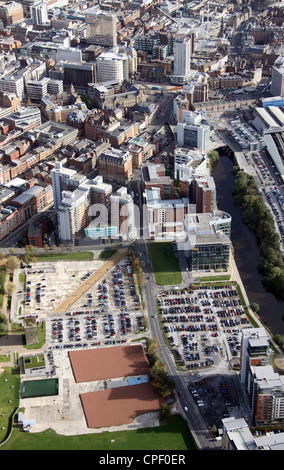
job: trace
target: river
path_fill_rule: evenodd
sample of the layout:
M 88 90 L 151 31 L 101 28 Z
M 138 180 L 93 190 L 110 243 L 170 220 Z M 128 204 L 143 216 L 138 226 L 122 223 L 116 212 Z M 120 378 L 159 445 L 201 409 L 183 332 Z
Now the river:
M 260 257 L 261 256 L 256 237 L 249 229 L 242 219 L 242 211 L 235 205 L 232 190 L 234 182 L 234 177 L 231 171 L 234 164 L 231 158 L 229 157 L 220 149 L 219 151 L 220 157 L 218 161 L 213 164 L 212 175 L 215 181 L 217 193 L 217 204 L 219 209 L 228 212 L 232 217 L 232 230 L 231 237 L 234 249 L 235 260 L 250 302 L 256 302 L 260 307 L 259 316 L 264 324 L 269 328 L 273 335 L 278 334 L 284 335 L 284 302 L 278 299 L 272 294 L 263 289 L 262 278 L 257 269 L 257 265 Z

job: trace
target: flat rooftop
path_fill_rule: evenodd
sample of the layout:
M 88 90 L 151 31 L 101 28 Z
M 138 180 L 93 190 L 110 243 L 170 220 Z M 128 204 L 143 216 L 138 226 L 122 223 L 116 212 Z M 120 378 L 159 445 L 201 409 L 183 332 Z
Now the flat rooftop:
M 136 417 L 142 414 L 152 412 L 157 412 L 159 409 L 163 400 L 156 392 L 151 383 L 144 383 L 137 385 L 125 386 L 116 388 L 92 392 L 83 393 L 80 396 L 88 428 L 97 428 L 115 426 L 131 423 Z
M 110 347 L 86 350 L 69 351 L 69 357 L 76 383 L 102 380 L 106 380 L 112 378 L 126 377 L 142 375 L 149 375 L 150 371 L 150 367 L 142 346 L 140 345 L 131 345 L 127 346 L 122 346 Z

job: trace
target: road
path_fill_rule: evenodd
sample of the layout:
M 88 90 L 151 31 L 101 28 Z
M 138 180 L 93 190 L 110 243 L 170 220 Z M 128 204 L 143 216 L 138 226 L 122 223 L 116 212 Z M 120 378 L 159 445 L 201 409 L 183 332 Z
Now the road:
M 220 448 L 220 444 L 213 441 L 204 421 L 201 416 L 198 409 L 189 392 L 185 381 L 183 380 L 185 373 L 177 371 L 173 357 L 167 346 L 158 315 L 157 309 L 156 296 L 158 289 L 155 285 L 155 281 L 150 262 L 147 243 L 141 238 L 137 249 L 144 259 L 143 267 L 147 277 L 149 278 L 145 284 L 144 289 L 146 305 L 146 310 L 148 314 L 151 329 L 153 337 L 157 338 L 159 344 L 160 350 L 159 354 L 166 367 L 168 374 L 174 382 L 177 390 L 182 394 L 178 399 L 178 403 L 179 409 L 184 417 L 199 449 L 206 450 L 212 450 Z

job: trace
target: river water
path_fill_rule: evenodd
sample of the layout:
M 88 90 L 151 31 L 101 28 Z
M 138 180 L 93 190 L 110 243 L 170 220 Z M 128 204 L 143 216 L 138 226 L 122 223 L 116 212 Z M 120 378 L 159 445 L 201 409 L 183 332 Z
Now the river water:
M 232 217 L 232 230 L 231 237 L 234 249 L 235 260 L 250 302 L 256 302 L 260 307 L 259 316 L 264 324 L 268 327 L 273 334 L 284 334 L 284 302 L 278 299 L 272 294 L 266 291 L 262 285 L 262 276 L 258 273 L 257 266 L 261 254 L 258 246 L 256 237 L 242 220 L 242 215 L 241 211 L 234 203 L 232 192 L 234 181 L 234 177 L 231 171 L 234 165 L 233 160 L 220 150 L 220 157 L 218 161 L 214 163 L 212 170 L 212 175 L 215 181 L 217 192 L 217 204 L 219 209 L 228 212 Z

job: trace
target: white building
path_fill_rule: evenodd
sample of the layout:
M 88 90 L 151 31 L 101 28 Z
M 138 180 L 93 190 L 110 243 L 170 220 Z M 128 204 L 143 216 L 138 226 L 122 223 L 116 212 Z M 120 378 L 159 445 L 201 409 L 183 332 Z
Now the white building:
M 99 10 L 97 6 L 95 6 L 85 10 L 86 33 L 86 37 L 88 42 L 90 43 L 107 46 L 115 46 L 117 43 L 117 36 L 116 25 L 118 21 L 116 14 L 111 12 Z
M 38 81 L 34 80 L 31 80 L 27 82 L 26 90 L 26 94 L 27 98 L 29 98 L 33 100 L 40 100 L 48 94 L 48 84 L 50 80 L 49 78 L 45 77 Z
M 210 126 L 205 124 L 177 123 L 177 141 L 178 145 L 183 146 L 187 146 L 198 149 L 202 152 L 204 152 L 208 149 L 210 142 Z
M 56 214 L 58 208 L 61 203 L 62 199 L 62 192 L 65 190 L 73 190 L 78 187 L 80 183 L 86 180 L 86 176 L 80 175 L 76 172 L 76 170 L 63 167 L 63 163 L 61 160 L 60 162 L 56 162 L 54 168 L 51 170 L 52 184 L 54 199 L 54 209 Z
M 13 93 L 22 100 L 24 97 L 24 80 L 22 76 L 5 75 L 0 78 L 0 91 L 2 92 Z
M 127 187 L 122 187 L 111 195 L 109 199 L 111 205 L 110 207 L 111 227 L 116 227 L 118 235 L 124 239 L 132 239 L 136 236 L 135 223 L 135 216 L 134 203 L 133 199 L 131 195 L 127 193 Z
M 44 1 L 39 1 L 31 6 L 31 16 L 33 21 L 33 25 L 41 25 L 45 24 L 49 22 L 48 18 L 47 3 Z
M 78 189 L 74 191 L 62 191 L 62 199 L 57 211 L 58 233 L 60 241 L 74 241 L 75 238 L 83 234 L 86 226 L 86 216 L 89 205 L 88 196 L 88 191 L 83 189 Z
M 189 148 L 177 147 L 174 152 L 174 174 L 175 179 L 183 180 L 187 180 L 196 176 L 199 176 L 207 174 L 207 154 L 203 153 L 198 150 L 188 149 Z
M 284 57 L 280 56 L 275 62 L 272 71 L 271 92 L 273 96 L 284 96 Z
M 107 81 L 111 79 L 113 80 L 117 80 L 121 82 L 125 79 L 129 79 L 128 66 L 128 59 L 126 54 L 118 54 L 114 52 L 104 52 L 96 59 L 97 69 L 97 82 L 103 82 Z
M 47 88 L 48 94 L 55 95 L 57 95 L 63 93 L 64 88 L 63 85 L 63 81 L 61 80 L 57 80 L 49 79 L 48 85 Z
M 267 432 L 266 434 L 259 436 L 254 436 L 251 431 L 248 424 L 244 418 L 229 417 L 222 420 L 223 424 L 222 446 L 222 450 L 244 450 L 248 451 L 265 450 L 283 450 L 284 442 L 284 434 L 283 432 L 275 434 L 274 432 Z
M 180 77 L 188 77 L 190 73 L 191 48 L 191 38 L 176 38 L 174 45 L 174 75 Z

